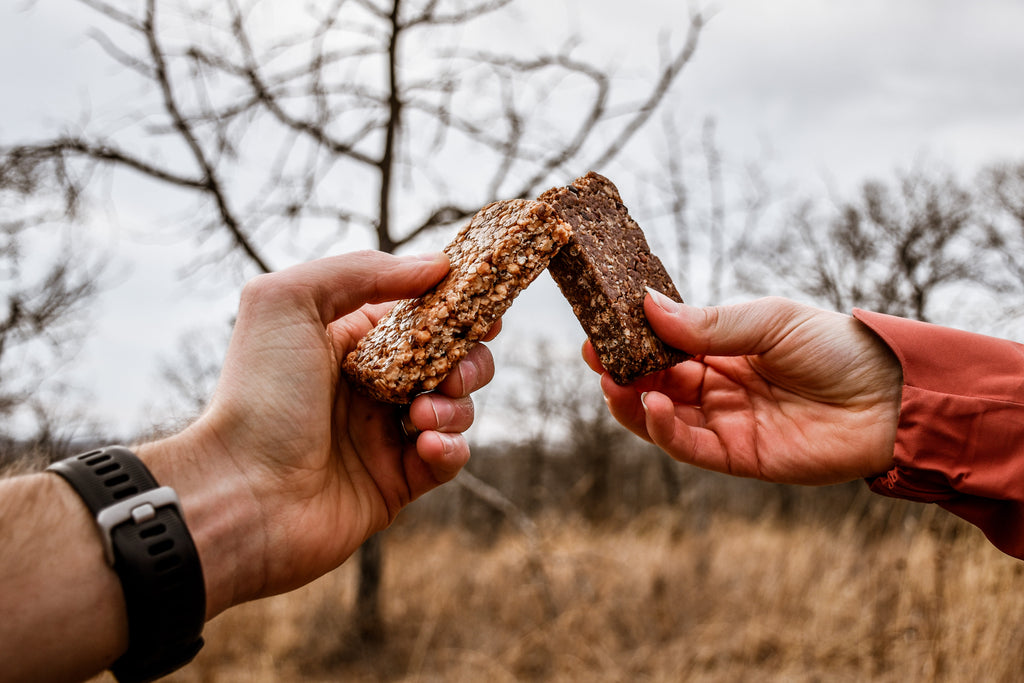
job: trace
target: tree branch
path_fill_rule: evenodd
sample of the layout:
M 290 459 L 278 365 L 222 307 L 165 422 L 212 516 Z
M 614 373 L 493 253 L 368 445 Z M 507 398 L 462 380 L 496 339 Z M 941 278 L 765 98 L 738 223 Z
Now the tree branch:
M 156 25 L 156 0 L 146 0 L 146 17 L 143 23 L 143 28 L 154 69 L 154 76 L 161 92 L 165 111 L 170 117 L 175 128 L 191 152 L 194 159 L 201 171 L 204 192 L 213 199 L 224 227 L 229 231 L 239 249 L 264 273 L 271 272 L 272 268 L 249 239 L 238 220 L 229 206 L 228 200 L 215 171 L 198 140 L 178 106 L 170 79 L 164 54 L 158 39 Z
M 601 168 L 619 154 L 626 144 L 645 124 L 664 98 L 673 82 L 682 70 L 688 65 L 696 51 L 701 33 L 706 25 L 705 17 L 698 12 L 693 12 L 684 44 L 674 59 L 662 70 L 659 78 L 646 100 L 641 104 L 632 118 L 589 167 L 594 168 Z

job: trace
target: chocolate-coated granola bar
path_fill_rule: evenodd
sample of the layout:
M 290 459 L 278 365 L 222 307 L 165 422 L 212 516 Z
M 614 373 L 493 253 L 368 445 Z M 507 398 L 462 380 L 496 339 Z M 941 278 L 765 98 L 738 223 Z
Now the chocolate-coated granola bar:
M 571 230 L 546 203 L 528 200 L 507 200 L 490 204 L 479 211 L 445 249 L 451 263 L 451 271 L 433 290 L 418 298 L 399 302 L 350 353 L 343 364 L 343 373 L 366 393 L 379 400 L 401 404 L 409 403 L 418 394 L 433 389 L 489 330 L 511 304 L 514 298 L 543 270 L 560 247 L 568 241 Z
M 669 367 L 689 358 L 689 354 L 665 345 L 650 328 L 643 311 L 645 288 L 649 286 L 678 301 L 682 299 L 660 260 L 652 254 L 641 228 L 631 217 L 613 182 L 591 171 L 568 186 L 547 190 L 539 199 L 551 205 L 572 228 L 573 234 L 569 242 L 550 263 L 549 271 L 573 309 L 599 356 L 602 364 L 618 384 L 626 384 L 643 375 Z

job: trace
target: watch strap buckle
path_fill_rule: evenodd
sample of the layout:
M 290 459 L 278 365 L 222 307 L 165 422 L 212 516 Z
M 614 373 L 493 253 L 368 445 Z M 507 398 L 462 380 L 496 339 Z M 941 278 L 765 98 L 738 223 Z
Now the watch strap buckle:
M 128 522 L 140 524 L 154 518 L 157 509 L 171 506 L 184 518 L 179 498 L 172 487 L 163 486 L 139 493 L 99 511 L 96 516 L 96 524 L 101 534 L 106 562 L 113 568 L 115 560 L 112 532 L 116 527 Z

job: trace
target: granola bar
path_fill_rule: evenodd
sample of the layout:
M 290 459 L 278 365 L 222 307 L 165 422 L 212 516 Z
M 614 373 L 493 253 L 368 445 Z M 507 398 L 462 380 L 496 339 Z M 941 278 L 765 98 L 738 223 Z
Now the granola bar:
M 479 340 L 484 337 L 520 292 L 546 268 L 551 258 L 570 237 L 571 229 L 547 204 L 529 200 L 506 200 L 490 204 L 479 211 L 444 250 L 451 262 L 450 272 L 434 289 L 420 297 L 399 302 L 370 332 L 347 357 L 342 368 L 345 375 L 370 396 L 382 401 L 400 404 L 409 403 L 417 395 L 435 388 Z
M 615 185 L 604 176 L 591 172 L 567 186 L 548 190 L 538 199 L 551 205 L 572 228 L 573 235 L 569 242 L 550 263 L 549 270 L 563 294 L 567 298 L 605 368 L 617 383 L 626 384 L 643 375 L 674 365 L 692 356 L 662 343 L 649 326 L 643 311 L 645 288 L 649 286 L 678 301 L 682 299 L 660 260 L 652 254 L 642 230 L 629 214 Z

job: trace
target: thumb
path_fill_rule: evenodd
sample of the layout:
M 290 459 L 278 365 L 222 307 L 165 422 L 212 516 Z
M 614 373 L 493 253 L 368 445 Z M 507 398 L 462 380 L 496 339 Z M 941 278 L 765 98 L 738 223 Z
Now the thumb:
M 735 356 L 760 354 L 770 349 L 790 330 L 803 319 L 800 305 L 779 297 L 772 297 L 734 305 L 703 307 L 691 306 L 674 301 L 662 293 L 649 289 L 644 304 L 647 318 L 658 337 L 671 346 L 695 355 Z
M 359 308 L 365 303 L 377 303 L 418 296 L 441 279 L 449 270 L 449 258 L 441 252 L 408 257 L 398 257 L 376 251 L 363 251 L 322 259 L 295 267 L 292 274 L 312 288 L 323 322 L 329 323 Z

